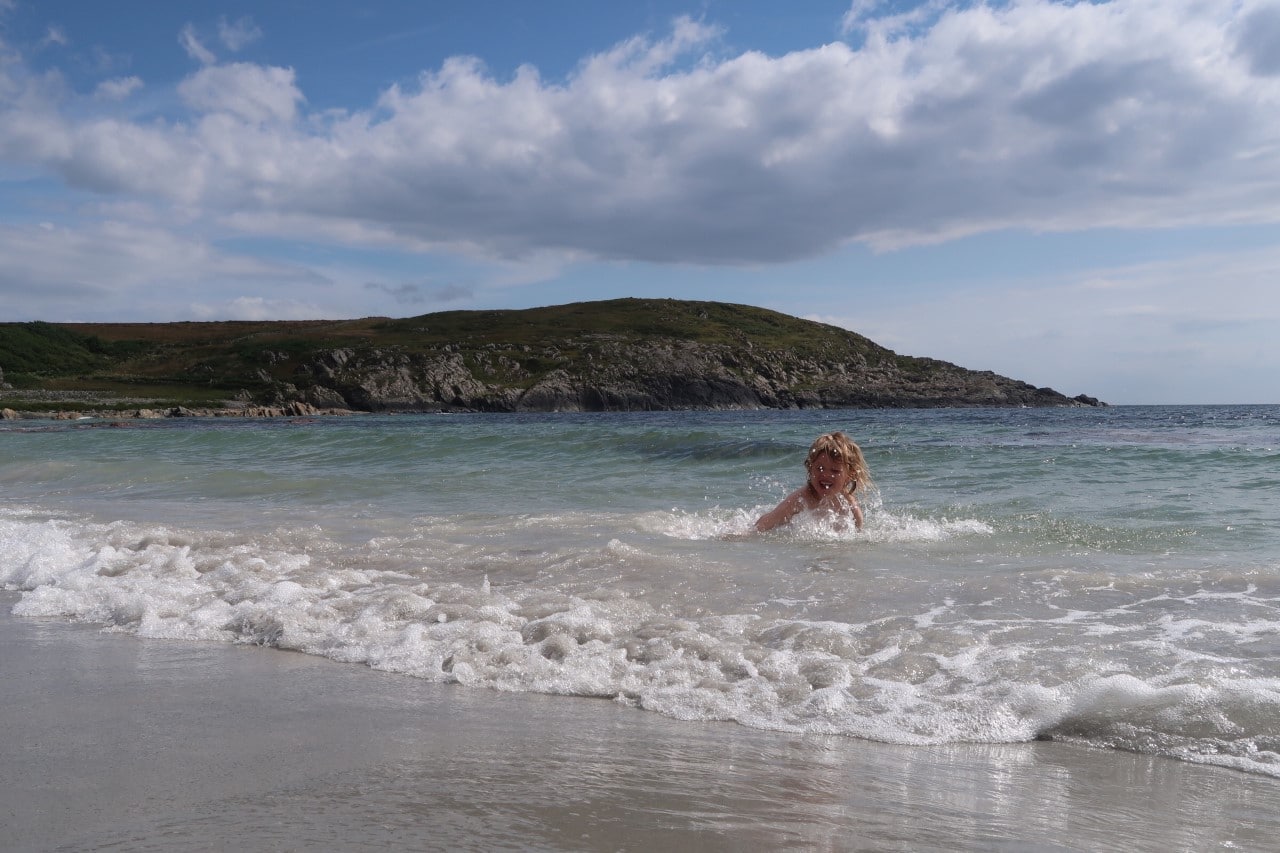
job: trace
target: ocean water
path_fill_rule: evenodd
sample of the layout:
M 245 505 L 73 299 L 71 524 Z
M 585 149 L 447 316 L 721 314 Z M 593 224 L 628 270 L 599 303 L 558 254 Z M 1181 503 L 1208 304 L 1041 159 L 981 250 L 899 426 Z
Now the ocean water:
M 1018 743 L 1043 738 L 1280 775 L 1280 406 L 539 415 L 411 415 L 282 420 L 180 419 L 125 423 L 19 421 L 0 425 L 0 585 L 21 592 L 15 615 L 92 623 L 158 641 L 174 638 L 272 646 L 478 691 L 515 691 L 603 699 L 681 720 L 723 720 L 763 730 L 845 736 L 898 744 Z M 802 457 L 813 437 L 838 428 L 861 443 L 879 489 L 861 496 L 868 520 L 862 532 L 811 517 L 769 534 L 751 533 L 753 520 L 803 481 Z

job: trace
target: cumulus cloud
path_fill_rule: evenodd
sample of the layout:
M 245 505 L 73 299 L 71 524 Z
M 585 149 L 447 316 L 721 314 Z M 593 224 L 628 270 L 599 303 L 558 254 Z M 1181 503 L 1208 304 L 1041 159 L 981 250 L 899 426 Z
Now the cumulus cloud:
M 1280 214 L 1280 83 L 1273 71 L 1275 3 L 1231 0 L 1113 0 L 1104 4 L 1025 0 L 1004 4 L 928 3 L 903 16 L 886 4 L 858 0 L 845 22 L 861 38 L 781 55 L 713 56 L 716 27 L 682 18 L 663 39 L 635 38 L 586 60 L 565 80 L 547 81 L 531 66 L 500 80 L 475 59 L 455 56 L 408 85 L 389 87 L 367 110 L 309 115 L 293 70 L 247 63 L 220 64 L 189 26 L 180 39 L 203 66 L 178 86 L 191 115 L 168 123 L 76 117 L 70 112 L 6 101 L 0 114 L 0 155 L 50 170 L 69 183 L 105 194 L 150 196 L 292 236 L 335 235 L 509 259 L 543 254 L 693 264 L 759 264 L 805 259 L 857 240 L 886 250 L 996 229 L 1056 230 L 1276 221 Z M 247 19 L 227 27 L 224 44 L 242 44 L 256 29 Z
M 295 83 L 295 75 L 292 69 L 241 63 L 205 67 L 179 85 L 179 93 L 193 110 L 206 115 L 227 114 L 251 123 L 292 122 L 303 96 Z

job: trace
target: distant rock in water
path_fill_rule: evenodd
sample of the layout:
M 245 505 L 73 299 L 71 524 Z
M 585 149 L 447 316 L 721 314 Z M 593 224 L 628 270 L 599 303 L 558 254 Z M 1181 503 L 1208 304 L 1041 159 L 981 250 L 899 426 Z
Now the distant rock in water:
M 667 299 L 621 299 L 521 310 L 444 312 L 405 319 L 369 318 L 347 321 L 143 324 L 0 324 L 0 346 L 7 327 L 29 326 L 58 341 L 58 355 L 81 377 L 91 368 L 104 375 L 203 388 L 224 388 L 230 405 L 292 414 L 317 410 L 551 412 L 793 408 L 1105 406 L 1089 395 L 1072 397 L 987 371 L 971 371 L 940 360 L 899 355 L 851 331 L 751 306 Z M 69 346 L 72 338 L 83 340 L 82 355 Z

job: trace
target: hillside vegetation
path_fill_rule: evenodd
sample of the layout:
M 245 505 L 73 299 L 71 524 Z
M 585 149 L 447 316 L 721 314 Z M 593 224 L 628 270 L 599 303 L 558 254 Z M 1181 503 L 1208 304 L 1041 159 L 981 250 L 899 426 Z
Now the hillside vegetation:
M 663 299 L 620 299 L 519 310 L 439 312 L 406 319 L 372 318 L 338 321 L 186 322 L 156 324 L 60 324 L 39 322 L 0 324 L 0 406 L 23 410 L 102 410 L 134 407 L 253 407 L 292 403 L 322 409 L 386 410 L 575 411 L 710 408 L 1025 405 L 1097 405 L 1090 397 L 1073 398 L 988 372 L 973 372 L 942 361 L 899 355 L 853 332 L 746 305 Z

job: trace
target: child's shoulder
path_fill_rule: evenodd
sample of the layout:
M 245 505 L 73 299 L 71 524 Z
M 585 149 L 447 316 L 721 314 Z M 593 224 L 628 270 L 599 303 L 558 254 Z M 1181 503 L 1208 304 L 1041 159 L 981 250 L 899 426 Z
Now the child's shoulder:
M 810 486 L 806 483 L 805 485 L 795 490 L 788 498 L 799 510 L 811 510 L 817 507 L 820 502 L 820 498 L 815 494 Z

